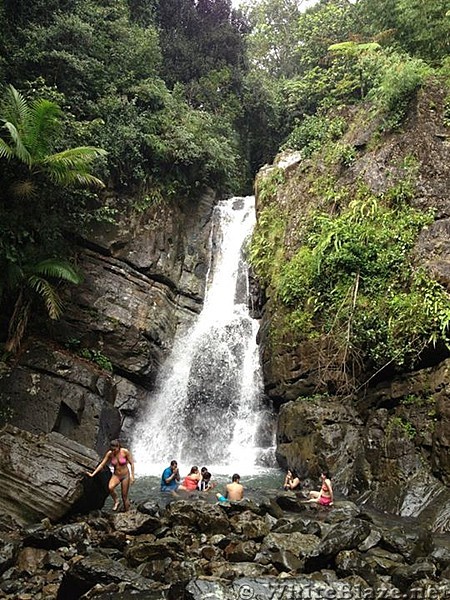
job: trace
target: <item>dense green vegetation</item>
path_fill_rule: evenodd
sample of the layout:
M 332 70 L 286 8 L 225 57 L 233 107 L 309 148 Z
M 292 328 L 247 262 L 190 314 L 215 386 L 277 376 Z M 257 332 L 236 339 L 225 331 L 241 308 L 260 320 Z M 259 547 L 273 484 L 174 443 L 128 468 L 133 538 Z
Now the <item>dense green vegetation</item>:
M 16 318 L 35 296 L 44 300 L 51 317 L 60 311 L 56 290 L 61 280 L 76 281 L 77 276 L 67 263 L 72 254 L 72 243 L 93 220 L 113 220 L 117 210 L 141 210 L 154 202 L 193 202 L 208 187 L 222 195 L 250 192 L 255 172 L 282 148 L 297 149 L 307 158 L 325 148 L 329 163 L 352 164 L 355 150 L 339 142 L 349 124 L 341 107 L 366 102 L 382 117 L 379 134 L 399 128 L 413 94 L 431 74 L 449 73 L 448 47 L 449 41 L 448 0 L 320 0 L 304 13 L 298 0 L 265 0 L 244 2 L 241 10 L 232 10 L 231 0 L 5 0 L 0 7 L 0 185 L 0 244 L 2 329 L 8 349 L 17 349 L 28 317 Z M 253 253 L 261 280 L 274 287 L 288 310 L 297 311 L 297 322 L 308 322 L 299 286 L 293 296 L 286 295 L 282 282 L 296 278 L 288 275 L 301 258 L 284 257 L 282 242 L 285 224 L 281 213 L 269 203 L 262 215 Z M 311 252 L 330 231 L 314 216 L 303 253 Z M 19 122 L 11 107 L 12 89 L 26 113 Z M 103 185 L 121 199 L 120 206 L 106 203 Z M 279 282 L 272 282 L 271 269 L 275 254 L 280 269 Z M 269 198 L 281 182 L 278 174 L 266 191 Z M 338 193 L 323 181 L 322 195 Z M 345 285 L 344 268 L 342 283 L 336 270 L 333 286 Z M 321 261 L 330 271 L 337 258 Z M 379 210 L 401 210 L 386 206 L 377 198 Z M 415 218 L 410 232 L 417 232 L 420 217 Z M 329 289 L 327 300 L 341 298 Z M 319 286 L 320 276 L 307 283 Z M 40 284 L 30 278 L 40 272 Z
M 370 143 L 380 145 L 384 136 L 400 129 L 417 90 L 433 78 L 448 86 L 449 4 L 438 0 L 425 3 L 393 0 L 321 1 L 312 9 L 289 20 L 288 13 L 296 8 L 297 2 L 264 0 L 249 11 L 256 22 L 252 48 L 256 68 L 268 73 L 286 99 L 280 143 L 281 149 L 296 150 L 310 163 L 303 177 L 302 193 L 317 198 L 311 206 L 303 199 L 301 218 L 293 218 L 295 183 L 285 184 L 282 170 L 275 168 L 258 179 L 259 219 L 250 249 L 251 262 L 272 303 L 271 337 L 274 349 L 308 340 L 317 345 L 317 368 L 324 382 L 334 383 L 334 391 L 347 394 L 382 371 L 410 369 L 419 363 L 427 348 L 450 343 L 450 296 L 442 286 L 414 264 L 412 252 L 420 230 L 435 217 L 411 207 L 418 165 L 413 157 L 406 155 L 396 169 L 401 175 L 384 194 L 374 194 L 362 183 L 340 184 L 338 175 L 356 160 L 358 151 L 341 140 L 350 127 L 364 127 L 371 121 L 379 123 Z M 270 48 L 270 61 L 261 59 Z
M 0 8 L 0 145 L 0 244 L 2 328 L 7 350 L 15 350 L 21 340 L 34 294 L 48 302 L 50 289 L 55 293 L 60 281 L 67 279 L 72 242 L 94 220 L 113 220 L 117 210 L 141 209 L 156 201 L 176 202 L 193 201 L 209 186 L 224 195 L 245 187 L 250 175 L 245 162 L 240 159 L 242 142 L 235 124 L 243 109 L 238 98 L 245 69 L 243 21 L 232 13 L 230 1 L 203 1 L 155 2 L 148 0 L 94 0 L 5 1 Z M 43 260 L 61 268 L 47 272 L 46 298 L 41 284 L 31 291 L 28 273 Z M 103 184 L 120 198 L 120 207 L 104 202 Z M 25 108 L 22 117 L 12 114 L 11 85 L 17 93 L 16 109 Z M 59 315 L 58 295 L 54 295 L 52 317 Z M 27 317 L 19 309 L 23 304 L 26 295 Z M 70 182 L 67 175 L 75 169 L 79 170 Z M 24 288 L 18 281 L 29 282 Z

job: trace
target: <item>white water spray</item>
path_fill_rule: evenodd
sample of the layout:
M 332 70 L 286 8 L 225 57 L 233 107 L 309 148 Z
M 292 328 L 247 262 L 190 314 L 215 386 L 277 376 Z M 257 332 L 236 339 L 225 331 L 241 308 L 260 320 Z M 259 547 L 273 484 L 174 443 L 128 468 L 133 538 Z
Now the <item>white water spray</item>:
M 243 248 L 255 225 L 254 196 L 221 201 L 215 209 L 211 245 L 211 262 L 207 280 L 208 284 L 203 310 L 188 331 L 176 337 L 171 355 L 161 369 L 155 391 L 149 398 L 148 411 L 136 428 L 132 445 L 138 475 L 160 474 L 174 457 L 185 470 L 192 464 L 207 465 L 216 473 L 229 473 L 236 470 L 242 474 L 257 473 L 258 441 L 258 432 L 263 418 L 268 416 L 262 401 L 262 378 L 256 337 L 259 323 L 250 317 L 248 306 L 249 294 L 247 266 L 243 257 Z

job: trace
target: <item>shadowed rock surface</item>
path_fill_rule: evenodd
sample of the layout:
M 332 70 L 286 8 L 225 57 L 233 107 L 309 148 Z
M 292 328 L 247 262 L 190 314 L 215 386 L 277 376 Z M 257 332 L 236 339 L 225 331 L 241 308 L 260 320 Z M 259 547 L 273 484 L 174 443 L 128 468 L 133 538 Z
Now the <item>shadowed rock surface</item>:
M 351 598 L 392 597 L 445 599 L 450 591 L 450 535 L 435 536 L 417 520 L 397 518 L 371 512 L 348 501 L 337 500 L 332 509 L 301 504 L 301 498 L 292 493 L 266 489 L 267 496 L 260 501 L 250 500 L 216 506 L 214 499 L 194 494 L 187 500 L 160 499 L 144 501 L 141 507 L 152 512 L 151 516 L 135 508 L 126 513 L 96 512 L 56 525 L 46 522 L 15 530 L 2 526 L 0 533 L 0 592 L 5 599 L 30 598 L 37 600 L 119 599 L 156 600 L 228 600 L 290 598 Z M 302 516 L 280 509 L 286 496 L 296 497 Z M 273 516 L 275 503 L 280 517 Z M 281 532 L 291 526 L 291 532 Z
M 107 493 L 108 474 L 100 474 L 93 479 L 85 477 L 85 471 L 93 469 L 99 461 L 98 455 L 93 451 L 54 432 L 47 434 L 35 435 L 7 425 L 0 432 L 0 474 L 2 482 L 0 489 L 0 512 L 4 519 L 8 517 L 21 526 L 47 518 L 56 522 L 71 512 L 92 510 L 103 506 Z

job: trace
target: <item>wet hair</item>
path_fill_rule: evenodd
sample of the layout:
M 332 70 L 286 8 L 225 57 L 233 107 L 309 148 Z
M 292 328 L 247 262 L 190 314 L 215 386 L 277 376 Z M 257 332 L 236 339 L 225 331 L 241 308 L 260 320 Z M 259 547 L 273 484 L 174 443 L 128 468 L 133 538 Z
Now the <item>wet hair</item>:
M 110 441 L 110 447 L 111 449 L 120 448 L 120 441 L 118 439 L 114 439 Z
M 204 474 L 204 473 L 208 472 L 208 471 L 207 467 L 203 466 L 201 469 L 201 473 Z
M 199 470 L 198 466 L 192 466 L 190 471 L 190 475 L 192 473 L 197 473 Z
M 240 475 L 236 473 L 234 474 L 233 474 L 232 478 L 232 482 L 235 482 L 240 480 Z
M 321 475 L 323 475 L 326 477 L 324 478 L 330 479 L 330 472 L 328 470 L 324 469 L 321 470 Z
M 205 470 L 203 473 L 203 480 L 205 481 L 209 481 L 211 478 L 211 473 L 209 471 Z
M 177 466 L 177 462 L 176 460 L 172 460 L 170 463 L 171 468 L 173 466 Z

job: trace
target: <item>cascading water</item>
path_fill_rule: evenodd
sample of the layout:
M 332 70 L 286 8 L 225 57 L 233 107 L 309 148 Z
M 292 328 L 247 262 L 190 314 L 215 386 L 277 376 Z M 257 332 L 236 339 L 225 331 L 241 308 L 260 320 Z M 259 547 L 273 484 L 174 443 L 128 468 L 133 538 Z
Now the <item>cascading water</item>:
M 160 474 L 163 467 L 174 458 L 184 465 L 207 464 L 218 473 L 238 468 L 241 473 L 256 472 L 258 456 L 261 452 L 261 426 L 269 412 L 263 401 L 261 368 L 256 340 L 258 322 L 249 315 L 248 271 L 243 254 L 243 248 L 253 229 L 255 221 L 254 196 L 221 201 L 214 211 L 211 241 L 211 261 L 203 310 L 189 330 L 176 337 L 171 355 L 163 366 L 159 375 L 155 392 L 149 400 L 148 411 L 136 428 L 132 445 L 138 475 Z M 263 444 L 269 446 L 271 439 Z

